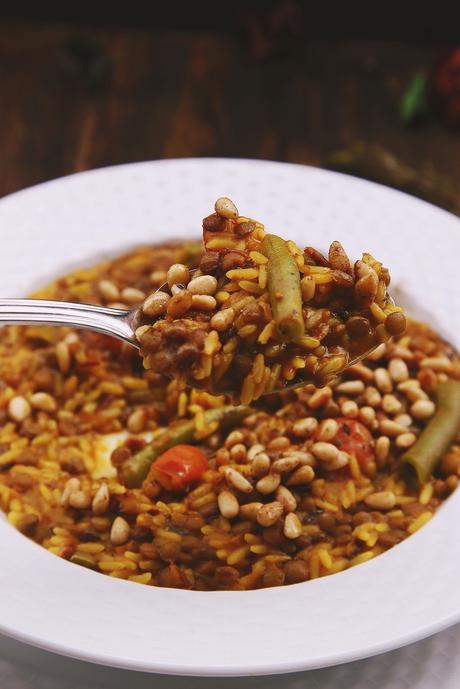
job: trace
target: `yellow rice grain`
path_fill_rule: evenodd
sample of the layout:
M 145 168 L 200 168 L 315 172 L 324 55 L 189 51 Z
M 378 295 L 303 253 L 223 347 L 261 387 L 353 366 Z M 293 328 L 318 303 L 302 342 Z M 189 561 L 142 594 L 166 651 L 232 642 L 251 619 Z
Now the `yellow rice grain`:
M 244 538 L 245 542 L 251 545 L 261 544 L 261 538 L 258 536 L 254 534 L 250 533 L 246 533 L 245 535 L 244 533 Z
M 236 549 L 229 554 L 226 560 L 228 565 L 232 566 L 238 563 L 243 560 L 250 551 L 249 546 L 245 545 Z
M 314 579 L 319 577 L 320 567 L 319 554 L 317 550 L 313 550 L 309 558 L 310 579 Z
M 216 330 L 211 330 L 206 336 L 204 343 L 204 353 L 207 355 L 211 355 L 217 351 L 221 348 L 221 342 L 220 344 L 219 336 Z
M 419 502 L 423 505 L 427 505 L 430 501 L 433 495 L 433 485 L 432 483 L 428 483 L 423 486 L 423 487 L 420 492 L 419 497 Z
M 323 510 L 328 511 L 334 512 L 335 513 L 339 511 L 339 507 L 336 505 L 330 502 L 317 498 L 315 498 L 315 502 L 316 506 Z
M 250 552 L 254 554 L 260 555 L 264 555 L 268 553 L 269 549 L 267 545 L 263 544 L 255 544 L 250 546 Z
M 182 539 L 181 535 L 175 532 L 164 530 L 166 529 L 158 529 L 156 532 L 155 536 L 158 537 L 162 538 L 165 540 L 180 542 Z
M 275 323 L 274 321 L 270 321 L 263 329 L 259 335 L 258 338 L 258 342 L 261 344 L 266 344 L 268 341 L 273 335 L 275 328 Z
M 243 405 L 248 404 L 253 400 L 254 390 L 254 383 L 252 374 L 248 374 L 245 378 L 243 384 L 241 392 L 241 402 Z
M 319 550 L 318 548 L 318 557 L 320 562 L 323 566 L 325 569 L 330 570 L 332 566 L 332 559 L 328 551 L 324 548 L 320 548 Z
M 427 523 L 432 517 L 433 513 L 429 511 L 426 511 L 421 514 L 411 523 L 407 529 L 408 533 L 411 534 L 415 533 L 419 529 Z
M 188 397 L 186 392 L 181 392 L 178 399 L 178 403 L 177 407 L 178 411 L 178 415 L 179 417 L 183 417 L 185 416 L 187 411 Z
M 257 264 L 259 266 L 268 263 L 268 258 L 261 253 L 257 251 L 250 251 L 249 256 L 253 262 Z
M 316 285 L 327 284 L 331 282 L 333 278 L 331 273 L 319 273 L 321 274 L 316 274 L 312 275 L 312 277 Z
M 255 383 L 259 383 L 262 379 L 264 372 L 264 354 L 258 353 L 254 359 L 253 370 L 253 374 Z
M 51 490 L 44 483 L 40 483 L 39 486 L 39 491 L 43 499 L 50 504 L 54 503 L 53 502 L 53 496 Z
M 227 271 L 226 277 L 231 280 L 254 280 L 258 278 L 259 271 L 255 268 L 238 268 Z
M 216 551 L 216 557 L 220 560 L 226 560 L 230 553 L 229 552 L 227 549 L 220 549 Z
M 355 481 L 361 481 L 362 477 L 362 476 L 358 462 L 355 455 L 353 453 L 351 456 L 350 454 L 349 465 L 350 471 L 352 476 Z
M 254 334 L 257 330 L 257 326 L 253 324 L 244 325 L 244 326 L 238 330 L 238 336 L 244 339 L 245 338 L 250 336 Z
M 130 561 L 125 559 L 121 560 L 110 559 L 104 560 L 100 559 L 98 563 L 99 568 L 103 571 L 110 572 L 125 569 L 135 571 L 137 567 L 136 563 Z
M 80 543 L 77 549 L 83 553 L 93 554 L 97 554 L 103 552 L 105 548 L 104 544 L 99 543 L 95 543 L 89 542 L 91 543 Z
M 370 307 L 370 310 L 372 315 L 376 320 L 380 322 L 384 322 L 386 318 L 386 315 L 383 309 L 375 302 L 373 302 Z
M 260 287 L 258 283 L 253 283 L 249 281 L 245 280 L 242 280 L 238 283 L 241 289 L 251 294 L 257 295 L 261 295 L 263 291 L 264 290 Z
M 245 246 L 244 241 L 240 241 L 234 240 L 230 238 L 226 238 L 214 237 L 206 243 L 206 248 L 209 250 L 234 249 L 240 250 L 244 250 Z
M 374 553 L 373 552 L 369 550 L 362 553 L 353 558 L 350 562 L 350 566 L 354 566 L 368 561 L 374 557 Z
M 132 575 L 127 578 L 131 581 L 132 581 L 143 584 L 148 584 L 152 578 L 152 574 L 151 572 L 147 572 L 139 575 Z
M 222 291 L 217 292 L 215 296 L 216 300 L 218 304 L 224 304 L 230 297 L 230 296 L 229 292 L 221 290 Z
M 130 551 L 125 551 L 123 554 L 125 558 L 136 563 L 138 563 L 142 558 L 141 554 Z

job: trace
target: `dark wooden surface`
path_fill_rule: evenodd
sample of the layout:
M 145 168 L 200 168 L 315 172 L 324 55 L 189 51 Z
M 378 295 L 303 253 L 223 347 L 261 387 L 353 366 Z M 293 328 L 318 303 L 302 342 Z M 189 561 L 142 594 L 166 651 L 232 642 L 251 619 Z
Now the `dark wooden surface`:
M 222 156 L 264 158 L 321 165 L 330 152 L 358 141 L 378 142 L 413 166 L 431 165 L 438 171 L 457 179 L 460 175 L 460 135 L 433 122 L 414 129 L 405 128 L 398 117 L 398 101 L 404 87 L 415 71 L 429 68 L 438 51 L 435 46 L 381 42 L 314 42 L 299 39 L 288 52 L 254 60 L 242 33 L 157 32 L 150 30 L 89 28 L 66 25 L 3 23 L 0 27 L 0 195 L 64 174 L 106 165 L 167 157 L 198 156 Z

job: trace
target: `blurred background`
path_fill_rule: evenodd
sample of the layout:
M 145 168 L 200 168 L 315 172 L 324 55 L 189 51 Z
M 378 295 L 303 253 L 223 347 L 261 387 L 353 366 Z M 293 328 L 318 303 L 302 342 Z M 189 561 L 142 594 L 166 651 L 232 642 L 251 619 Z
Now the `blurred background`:
M 329 167 L 380 181 L 421 196 L 455 212 L 460 212 L 460 41 L 458 23 L 442 9 L 417 7 L 402 14 L 379 13 L 372 2 L 369 17 L 332 2 L 312 10 L 312 4 L 301 0 L 233 1 L 230 7 L 221 3 L 155 3 L 148 13 L 139 9 L 140 3 L 122 9 L 83 5 L 48 11 L 41 3 L 26 12 L 7 6 L 0 10 L 0 196 L 55 177 L 90 168 L 149 159 L 197 156 L 218 156 L 262 158 Z

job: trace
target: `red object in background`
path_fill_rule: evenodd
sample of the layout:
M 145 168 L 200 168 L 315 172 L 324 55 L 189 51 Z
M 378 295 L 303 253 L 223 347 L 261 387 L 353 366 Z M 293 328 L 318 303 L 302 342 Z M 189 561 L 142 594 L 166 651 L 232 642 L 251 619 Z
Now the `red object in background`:
M 353 419 L 343 417 L 339 417 L 335 419 L 338 425 L 338 430 L 335 436 L 330 442 L 337 446 L 340 450 L 355 456 L 359 464 L 363 465 L 374 458 L 374 445 L 372 436 L 368 429 L 361 423 Z
M 431 82 L 433 104 L 441 118 L 450 125 L 460 126 L 460 47 L 453 48 L 441 58 L 435 67 L 432 77 Z

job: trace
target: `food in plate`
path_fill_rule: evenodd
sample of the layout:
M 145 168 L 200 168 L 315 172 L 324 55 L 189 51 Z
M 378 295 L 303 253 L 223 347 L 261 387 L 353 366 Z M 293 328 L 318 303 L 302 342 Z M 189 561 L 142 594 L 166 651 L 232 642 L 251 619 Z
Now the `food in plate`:
M 12 525 L 54 554 L 100 573 L 145 584 L 196 590 L 243 590 L 297 583 L 338 572 L 378 556 L 426 524 L 459 482 L 460 448 L 455 442 L 459 411 L 459 360 L 455 351 L 427 326 L 410 321 L 406 333 L 382 344 L 363 362 L 349 367 L 341 378 L 320 389 L 311 384 L 234 407 L 228 397 L 186 387 L 185 382 L 144 367 L 134 348 L 102 335 L 63 328 L 13 326 L 0 331 L 0 506 Z M 33 296 L 127 307 L 143 304 L 148 294 L 164 282 L 171 265 L 181 263 L 193 270 L 200 262 L 200 243 L 187 242 L 140 248 L 106 263 L 67 275 Z
M 388 270 L 368 253 L 352 265 L 341 244 L 336 240 L 330 246 L 327 258 L 311 246 L 303 250 L 293 242 L 265 232 L 261 223 L 240 215 L 230 198 L 219 198 L 215 205 L 216 212 L 203 220 L 203 251 L 198 272 L 193 273 L 183 264 L 172 265 L 167 272 L 168 291 L 159 290 L 144 301 L 142 324 L 136 331 L 147 368 L 183 379 L 192 387 L 199 387 L 215 394 L 231 393 L 234 399 L 246 405 L 270 392 L 311 382 L 321 387 L 381 343 L 405 331 L 406 320 L 401 308 L 394 305 L 387 291 L 390 278 Z

